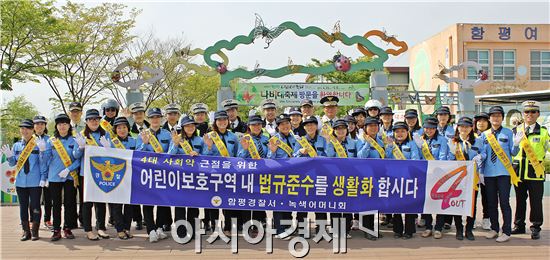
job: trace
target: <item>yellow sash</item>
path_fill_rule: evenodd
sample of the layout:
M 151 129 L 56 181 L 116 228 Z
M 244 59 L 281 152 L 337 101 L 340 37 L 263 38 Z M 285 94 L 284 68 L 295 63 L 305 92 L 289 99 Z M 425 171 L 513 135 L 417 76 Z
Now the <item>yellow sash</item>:
M 99 146 L 94 137 L 90 135 L 92 137 L 88 138 L 84 135 L 84 131 L 85 130 L 81 131 L 81 133 L 86 139 L 87 146 L 88 145 L 95 146 Z
M 208 133 L 209 136 L 212 140 L 218 149 L 219 152 L 221 156 L 225 157 L 229 157 L 229 153 L 226 146 L 219 136 L 218 132 L 212 131 Z
M 334 135 L 331 134 L 329 137 L 329 140 L 333 145 L 338 157 L 341 158 L 346 158 L 348 157 L 346 151 L 342 145 L 337 139 Z
M 516 186 L 517 186 L 519 181 L 521 181 L 517 175 L 513 168 L 510 160 L 506 155 L 506 154 L 498 142 L 496 138 L 491 132 L 491 130 L 487 130 L 486 132 L 487 140 L 493 151 L 504 166 L 509 174 L 510 174 L 511 179 L 511 183 Z
M 321 129 L 321 133 L 324 135 L 328 135 L 326 136 L 332 135 L 333 131 L 333 129 L 328 123 L 324 123 Z
M 421 151 L 423 155 L 426 160 L 435 160 L 429 148 L 428 144 L 424 139 L 421 149 Z
M 289 145 L 284 142 L 281 141 L 278 137 L 274 136 L 272 138 L 271 136 L 270 143 L 273 139 L 274 140 L 276 145 L 284 151 L 286 152 L 289 157 L 292 157 L 293 150 L 292 149 Z M 292 133 L 292 132 L 293 131 L 289 132 Z
M 50 139 L 61 160 L 66 168 L 68 168 L 72 163 L 72 161 L 68 153 L 62 143 L 58 138 L 52 137 Z M 73 184 L 76 188 L 79 184 L 78 175 L 76 171 L 71 171 L 70 174 L 73 179 Z
M 26 145 L 22 151 L 16 164 L 16 178 L 17 176 L 23 167 L 28 158 L 29 158 L 32 151 L 36 145 L 36 139 L 34 135 L 29 139 L 29 140 Z
M 394 159 L 401 160 L 406 160 L 406 159 L 404 155 L 400 149 L 398 148 L 397 144 L 394 143 L 394 147 L 392 151 L 392 153 L 394 157 Z
M 111 142 L 113 143 L 116 148 L 121 149 L 126 149 L 126 148 L 120 139 L 116 136 L 111 136 Z
M 527 158 L 531 164 L 535 171 L 536 176 L 539 178 L 543 176 L 544 176 L 544 167 L 539 161 L 537 158 L 536 154 L 527 136 L 528 135 L 523 134 L 525 135 L 520 143 L 520 147 L 524 150 L 527 157 Z M 524 132 L 524 128 L 522 124 L 521 126 L 517 128 L 518 132 Z
M 370 146 L 375 148 L 379 154 L 380 156 L 380 158 L 384 159 L 385 157 L 385 153 L 383 148 L 372 138 L 368 135 L 364 133 L 364 139 L 368 142 Z M 385 135 L 384 132 L 383 135 Z
M 251 158 L 256 159 L 261 159 L 261 157 L 256 146 L 254 141 L 253 140 L 251 135 L 249 134 L 245 134 L 243 137 L 246 142 L 248 142 L 249 145 L 248 150 L 251 156 Z
M 160 143 L 156 137 L 149 128 L 147 131 L 149 135 L 149 142 L 151 145 L 153 149 L 156 153 L 163 153 L 164 151 Z
M 185 154 L 190 155 L 193 150 L 193 149 L 189 143 L 190 142 L 185 141 L 181 141 L 180 143 L 179 141 L 179 144 L 182 148 L 185 153 Z
M 110 136 L 117 136 L 114 133 L 112 125 L 106 120 L 102 119 L 100 121 L 100 125 L 104 130 L 110 134 Z
M 311 157 L 317 157 L 317 153 L 316 151 L 311 145 L 308 141 L 305 135 L 304 137 L 297 139 L 298 143 L 304 148 L 308 151 L 308 155 Z
M 457 161 L 465 161 L 466 159 L 463 152 L 461 143 L 457 141 L 456 146 L 455 157 Z M 479 190 L 478 181 L 479 183 L 479 174 L 477 168 L 477 166 L 474 162 L 474 190 Z

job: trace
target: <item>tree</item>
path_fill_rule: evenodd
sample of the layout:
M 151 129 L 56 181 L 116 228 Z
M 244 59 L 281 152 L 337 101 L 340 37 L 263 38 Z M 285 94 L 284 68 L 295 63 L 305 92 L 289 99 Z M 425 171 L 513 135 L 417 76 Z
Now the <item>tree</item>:
M 63 30 L 64 26 L 61 20 L 54 16 L 56 10 L 53 6 L 53 1 L 46 1 L 31 0 L 27 1 L 0 1 L 2 23 L 1 21 L 1 48 L 0 62 L 2 71 L 0 74 L 1 83 L 0 90 L 12 90 L 12 80 L 38 82 L 37 75 L 51 73 L 43 68 L 68 54 L 68 50 L 66 45 L 57 41 L 56 40 Z M 55 53 L 56 55 L 45 57 L 47 53 Z
M 66 112 L 65 105 L 68 101 L 77 101 L 85 105 L 91 102 L 100 101 L 96 98 L 112 84 L 110 77 L 110 66 L 115 56 L 124 51 L 125 47 L 133 38 L 129 32 L 134 25 L 138 11 L 133 9 L 128 13 L 124 12 L 126 6 L 122 4 L 110 3 L 104 3 L 94 7 L 88 8 L 83 5 L 69 2 L 60 9 L 60 16 L 65 26 L 64 33 L 60 38 L 60 42 L 70 43 L 75 46 L 71 55 L 59 57 L 57 53 L 49 53 L 51 59 L 55 59 L 59 61 L 48 65 L 46 69 L 57 72 L 53 74 L 42 75 L 56 96 L 54 106 L 59 107 Z M 68 91 L 64 92 L 66 87 Z
M 0 120 L 1 132 L 1 139 L 2 143 L 13 143 L 16 139 L 20 138 L 19 129 L 18 125 L 22 119 L 32 119 L 34 116 L 39 114 L 36 108 L 33 104 L 26 100 L 24 96 L 17 96 L 12 100 L 2 105 L 1 110 Z

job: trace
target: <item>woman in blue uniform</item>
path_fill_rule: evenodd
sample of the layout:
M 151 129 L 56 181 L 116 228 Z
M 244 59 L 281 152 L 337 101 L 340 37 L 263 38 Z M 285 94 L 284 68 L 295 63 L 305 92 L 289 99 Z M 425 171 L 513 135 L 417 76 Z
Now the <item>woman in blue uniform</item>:
M 61 237 L 61 210 L 63 204 L 64 210 L 64 223 L 63 227 L 64 237 L 68 239 L 74 239 L 71 229 L 77 225 L 76 212 L 76 188 L 74 176 L 78 183 L 78 178 L 77 171 L 80 166 L 80 159 L 74 158 L 74 151 L 79 148 L 72 134 L 72 129 L 69 116 L 65 114 L 61 114 L 55 117 L 55 129 L 54 136 L 47 141 L 46 149 L 43 155 L 43 163 L 48 173 L 49 192 L 53 201 L 53 234 L 50 241 L 58 241 Z
M 481 155 L 480 155 L 483 144 L 480 140 L 475 138 L 475 133 L 473 130 L 473 124 L 472 119 L 467 117 L 463 117 L 458 120 L 457 126 L 457 130 L 455 133 L 455 137 L 449 141 L 449 160 L 474 160 L 476 164 L 476 169 L 479 173 L 480 169 Z M 466 220 L 466 226 L 465 235 L 468 240 L 475 240 L 473 232 L 475 221 L 477 198 L 478 191 L 476 190 L 473 200 L 474 208 L 473 217 L 468 216 Z M 459 240 L 463 240 L 464 236 L 463 231 L 462 216 L 453 216 L 455 221 L 456 229 L 456 238 Z M 437 226 L 442 226 L 442 220 L 438 220 Z M 440 232 L 441 228 L 439 228 Z
M 424 135 L 413 135 L 413 139 L 415 143 L 419 149 L 419 155 L 422 160 L 447 160 L 448 156 L 448 151 L 447 140 L 444 136 L 440 135 L 437 129 L 438 119 L 430 117 L 424 121 L 423 126 Z M 432 235 L 433 223 L 433 218 L 431 214 L 422 214 L 421 217 L 425 222 L 425 231 L 420 235 L 423 237 L 428 237 Z M 440 218 L 438 214 L 436 218 Z
M 403 158 L 401 159 L 412 160 L 420 160 L 419 150 L 414 141 L 409 138 L 409 125 L 404 122 L 397 122 L 393 125 L 395 145 L 393 142 L 387 146 L 386 153 L 386 158 L 391 159 L 399 159 L 393 153 L 402 154 Z M 405 214 L 405 225 L 403 225 L 403 220 L 401 214 L 393 214 L 393 226 L 394 238 L 399 238 L 410 239 L 416 231 L 415 220 L 418 214 Z M 398 149 L 394 152 L 392 149 Z
M 474 116 L 473 129 L 476 139 L 480 137 L 483 132 L 491 128 L 491 125 L 489 121 L 489 116 L 486 112 L 482 112 Z M 491 225 L 489 217 L 488 208 L 486 189 L 485 184 L 480 184 L 480 188 L 482 207 L 482 223 L 481 225 L 484 230 L 491 230 Z M 483 174 L 482 168 L 478 169 L 480 174 Z
M 346 158 L 358 158 L 358 153 L 362 146 L 362 141 L 355 140 L 350 137 L 348 133 L 348 128 L 347 123 L 344 119 L 339 119 L 334 122 L 333 127 L 333 133 L 329 136 L 324 137 L 328 140 L 326 149 L 327 157 Z M 338 218 L 346 218 L 346 234 L 347 238 L 351 238 L 352 213 L 331 213 L 331 219 Z
M 416 133 L 420 135 L 422 134 L 422 129 L 420 126 L 419 120 L 418 113 L 416 109 L 407 109 L 405 112 L 405 121 L 408 127 L 409 135 L 409 139 L 412 140 L 412 136 Z
M 39 240 L 39 228 L 41 215 L 40 204 L 42 189 L 47 183 L 47 175 L 45 171 L 41 170 L 41 163 L 42 157 L 39 152 L 45 150 L 45 143 L 42 139 L 39 143 L 33 133 L 33 122 L 29 119 L 24 119 L 19 125 L 20 133 L 22 137 L 20 141 L 16 142 L 10 150 L 9 145 L 2 145 L 2 152 L 7 158 L 10 167 L 16 166 L 16 174 L 15 183 L 17 195 L 19 200 L 21 224 L 23 231 L 20 241 L 25 241 L 30 239 L 35 240 Z M 29 218 L 32 223 L 32 231 L 29 222 Z M 29 207 L 31 215 L 29 217 Z
M 111 212 L 113 215 L 114 225 L 117 232 L 117 237 L 122 240 L 126 240 L 134 237 L 130 232 L 131 222 L 132 224 L 133 212 L 134 210 L 133 205 L 125 204 L 111 203 Z M 126 117 L 116 117 L 113 123 L 114 131 L 117 136 L 111 138 L 112 147 L 120 149 L 135 150 L 137 143 L 136 139 L 130 136 L 130 126 L 129 122 Z
M 247 133 L 248 134 L 243 137 L 240 142 L 241 145 L 237 156 L 241 158 L 253 158 L 251 154 L 250 150 L 254 151 L 255 150 L 258 154 L 259 158 L 267 158 L 268 149 L 269 137 L 262 134 L 262 126 L 263 122 L 262 117 L 255 115 L 249 117 Z M 242 218 L 244 223 L 252 219 L 258 221 L 263 224 L 267 223 L 266 222 L 266 211 L 241 211 Z M 257 234 L 257 227 L 253 226 L 251 231 L 254 238 Z M 253 141 L 254 147 L 250 142 L 251 139 Z
M 366 134 L 364 144 L 360 150 L 358 156 L 360 158 L 364 158 L 381 159 L 385 158 L 384 141 L 383 143 L 382 137 L 378 134 L 380 131 L 380 124 L 378 119 L 370 117 L 366 118 L 365 132 Z M 375 215 L 364 215 L 363 218 L 363 222 L 366 228 L 370 230 L 374 230 Z M 374 241 L 378 239 L 382 235 L 378 234 L 378 237 L 368 233 L 365 233 L 365 238 Z M 392 220 L 392 214 L 386 214 L 386 219 Z M 384 108 L 380 111 L 384 112 Z
M 297 142 L 292 132 L 291 119 L 289 115 L 281 114 L 276 118 L 277 132 L 269 141 L 268 146 L 269 150 L 267 156 L 270 159 L 281 159 L 293 157 L 293 152 Z M 292 221 L 292 212 L 288 212 L 274 211 L 273 213 L 275 229 L 276 229 L 276 238 L 280 238 L 286 240 L 290 239 L 290 236 L 284 236 L 281 234 L 291 227 L 282 223 L 283 220 Z
M 49 187 L 42 187 L 42 198 L 44 205 L 43 215 L 44 225 L 46 228 L 51 230 L 53 228 L 51 220 L 52 208 L 52 198 L 49 191 Z M 42 139 L 46 142 L 50 137 L 48 134 L 47 121 L 45 117 L 40 115 L 38 115 L 33 118 L 34 128 L 34 132 L 38 139 Z
M 85 121 L 86 119 L 86 125 L 84 130 L 76 135 L 76 142 L 78 143 L 79 149 L 75 149 L 74 154 L 76 158 L 81 160 L 81 168 L 84 169 L 84 149 L 86 145 L 99 146 L 110 146 L 108 139 L 108 135 L 103 128 L 100 127 L 100 121 L 101 117 L 97 109 L 90 109 L 86 111 Z M 98 240 L 100 237 L 106 239 L 110 237 L 106 232 L 105 222 L 106 212 L 106 204 L 98 202 L 83 202 L 82 218 L 84 230 L 89 240 Z M 96 228 L 98 231 L 98 235 L 93 233 L 91 224 L 92 212 L 92 206 L 95 210 L 96 222 Z M 79 182 L 83 188 L 84 177 L 84 171 L 82 169 L 80 173 Z
M 162 114 L 161 108 L 151 108 L 146 112 L 150 123 L 150 128 L 141 132 L 137 139 L 136 150 L 160 153 L 167 153 L 170 145 L 171 137 L 170 132 L 161 126 Z M 171 214 L 171 210 L 170 207 L 161 206 L 157 206 L 157 216 L 155 221 L 154 214 L 154 206 L 150 205 L 143 205 L 143 214 L 149 236 L 149 241 L 153 243 L 168 237 L 164 232 L 163 225 L 164 225 L 163 221 L 169 217 L 165 214 Z
M 302 124 L 306 132 L 306 135 L 300 138 L 305 138 L 309 145 L 306 147 L 302 147 L 302 145 L 298 143 L 295 147 L 294 152 L 294 157 L 312 157 L 310 156 L 326 157 L 326 149 L 327 143 L 326 139 L 319 135 L 318 128 L 318 119 L 314 116 L 308 116 L 303 120 Z M 327 213 L 322 212 L 318 213 L 316 211 L 315 218 L 317 223 L 316 228 L 316 232 L 319 232 L 318 220 L 327 220 Z M 308 213 L 299 212 L 297 217 L 299 222 L 303 222 Z
M 239 149 L 239 144 L 237 136 L 227 128 L 229 124 L 228 116 L 226 111 L 221 110 L 216 112 L 214 116 L 214 121 L 212 127 L 212 131 L 202 137 L 207 148 L 204 155 L 213 156 L 232 157 L 236 157 Z M 231 236 L 231 219 L 236 218 L 238 223 L 234 223 L 238 229 L 242 229 L 243 222 L 239 210 L 223 210 L 223 214 L 225 219 L 223 231 L 226 236 Z M 215 209 L 207 210 L 206 214 L 209 214 L 212 222 L 212 227 L 215 227 L 219 214 L 219 210 Z M 216 145 L 216 139 L 220 141 Z
M 174 131 L 172 133 L 172 141 L 168 153 L 171 154 L 181 154 L 193 156 L 204 154 L 205 150 L 205 146 L 202 138 L 198 134 L 196 126 L 197 124 L 193 118 L 194 117 L 186 116 L 180 120 L 180 125 L 182 128 L 181 135 Z M 187 236 L 193 238 L 193 234 L 195 230 L 195 221 L 199 216 L 199 209 L 191 207 L 183 208 L 185 207 L 175 207 L 175 221 L 182 220 L 187 220 L 190 224 L 193 230 L 186 230 L 185 226 L 178 227 L 177 233 L 180 238 Z

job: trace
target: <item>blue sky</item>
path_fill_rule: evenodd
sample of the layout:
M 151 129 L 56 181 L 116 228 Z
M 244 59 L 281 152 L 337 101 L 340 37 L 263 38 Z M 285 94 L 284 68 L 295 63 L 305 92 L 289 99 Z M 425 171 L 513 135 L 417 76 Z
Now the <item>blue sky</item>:
M 125 1 L 126 6 L 142 9 L 142 13 L 137 17 L 136 26 L 133 32 L 139 35 L 152 31 L 156 37 L 163 39 L 181 37 L 194 47 L 206 48 L 219 40 L 232 38 L 242 34 L 248 34 L 254 26 L 254 13 L 260 14 L 267 26 L 276 26 L 285 21 L 293 21 L 303 27 L 312 25 L 331 31 L 335 22 L 339 20 L 342 32 L 348 35 L 362 35 L 366 32 L 375 29 L 382 29 L 404 41 L 411 47 L 455 23 L 525 23 L 550 23 L 549 3 L 543 1 L 527 3 L 511 2 L 448 2 L 444 3 L 407 1 L 403 3 L 393 2 L 378 3 L 374 2 L 317 2 L 285 2 L 281 3 L 271 2 L 205 2 L 149 1 Z M 227 52 L 230 60 L 229 67 L 242 66 L 253 67 L 257 61 L 262 67 L 271 68 L 286 65 L 288 58 L 292 58 L 294 64 L 304 64 L 309 62 L 311 58 L 330 59 L 337 51 L 354 58 L 361 56 L 355 46 L 350 47 L 335 43 L 334 48 L 313 37 L 300 38 L 287 31 L 274 41 L 268 50 L 262 48 L 266 45 L 259 40 L 253 45 L 238 47 L 235 51 Z M 46 84 L 16 83 L 14 92 L 2 92 L 3 103 L 18 95 L 25 95 L 45 116 L 53 116 L 52 107 L 44 97 L 52 97 L 52 92 Z M 392 57 L 385 66 L 408 66 L 408 53 L 396 57 Z M 305 75 L 297 75 L 275 80 L 267 78 L 254 79 L 259 82 L 288 81 L 303 81 Z M 376 45 L 386 48 L 385 43 L 373 41 Z M 87 1 L 86 5 L 94 5 L 99 2 Z

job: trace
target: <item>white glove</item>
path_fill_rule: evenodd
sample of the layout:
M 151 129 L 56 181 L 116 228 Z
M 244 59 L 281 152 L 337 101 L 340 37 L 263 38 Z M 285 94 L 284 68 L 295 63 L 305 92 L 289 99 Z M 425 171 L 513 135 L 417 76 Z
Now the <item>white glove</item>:
M 521 132 L 517 132 L 513 137 L 513 142 L 514 146 L 518 146 L 522 140 L 524 136 L 524 132 L 522 130 Z
M 386 146 L 386 150 L 393 150 L 394 148 L 394 143 L 393 142 L 389 142 Z
M 62 178 L 66 178 L 69 174 L 70 173 L 69 169 L 66 168 L 62 170 L 58 175 L 58 176 Z
M 39 149 L 40 152 L 44 152 L 46 149 L 46 143 L 42 137 L 41 137 L 37 140 L 36 144 Z
M 456 146 L 457 144 L 451 139 L 449 139 L 447 143 L 449 150 L 450 153 L 455 154 L 456 152 Z
M 8 158 L 10 158 L 14 156 L 13 150 L 11 149 L 10 149 L 9 145 L 6 144 L 2 146 L 1 150 L 4 155 Z
M 481 160 L 482 158 L 481 154 L 479 154 L 475 156 L 471 159 L 478 165 L 478 168 L 481 164 Z
M 104 147 L 110 148 L 111 147 L 111 143 L 109 139 L 108 140 L 105 136 L 101 136 L 100 141 L 101 145 Z
M 46 180 L 41 180 L 39 184 L 40 187 L 48 187 L 48 181 Z
M 82 134 L 80 133 L 79 132 L 76 136 L 75 140 L 77 143 L 80 149 L 84 149 L 86 145 L 86 140 Z
M 418 147 L 422 147 L 423 143 L 424 143 L 424 141 L 420 135 L 416 133 L 413 136 L 413 140 L 416 144 Z

